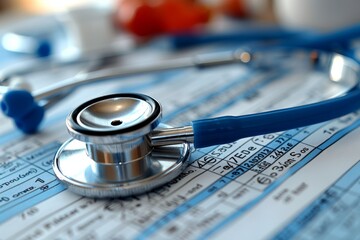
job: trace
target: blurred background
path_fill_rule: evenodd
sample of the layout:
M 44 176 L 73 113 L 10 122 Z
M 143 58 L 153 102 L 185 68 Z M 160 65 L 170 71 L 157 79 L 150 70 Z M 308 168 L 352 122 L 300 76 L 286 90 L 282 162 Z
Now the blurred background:
M 61 1 L 51 0 L 2 0 L 0 3 L 0 8 L 3 13 L 9 12 L 14 13 L 42 14 L 45 13 L 62 11 L 64 9 L 72 8 L 95 3 L 101 1 L 87 0 L 65 0 Z M 115 1 L 107 0 L 103 0 L 104 4 L 110 4 Z
M 100 52 L 107 48 L 112 50 L 119 48 L 129 48 L 129 39 L 133 46 L 161 36 L 195 33 L 200 34 L 207 33 L 257 29 L 257 27 L 279 26 L 286 29 L 319 32 L 325 32 L 360 23 L 360 17 L 358 11 L 360 7 L 360 1 L 356 0 L 304 0 L 300 1 L 296 0 L 104 0 L 100 1 L 92 0 L 1 0 L 0 5 L 0 36 L 2 36 L 2 47 L 13 52 L 30 52 L 34 50 L 34 44 L 22 38 L 16 46 L 16 41 L 8 36 L 8 32 L 45 40 L 51 42 L 51 54 L 61 57 L 78 57 Z M 50 55 L 50 49 L 39 54 Z
M 360 1 L 356 0 L 345 0 L 341 1 L 333 0 L 319 0 L 315 1 L 309 0 L 304 0 L 300 1 L 296 0 L 177 0 L 181 2 L 194 3 L 210 6 L 215 14 L 223 14 L 242 19 L 246 18 L 259 19 L 267 21 L 275 21 L 288 26 L 297 27 L 311 27 L 324 30 L 340 27 L 349 24 L 360 22 L 360 16 L 357 11 L 360 9 Z M 1 19 L 4 19 L 14 14 L 19 15 L 47 14 L 66 10 L 86 5 L 100 5 L 112 7 L 114 9 L 119 6 L 119 2 L 131 2 L 124 0 L 104 0 L 100 1 L 92 0 L 65 0 L 61 1 L 51 0 L 0 0 Z M 133 4 L 136 5 L 147 3 L 151 5 L 160 4 L 164 0 L 132 0 Z
M 230 50 L 232 58 L 243 48 L 255 51 L 268 49 L 273 50 L 279 47 L 287 49 L 308 48 L 341 53 L 359 59 L 360 15 L 358 11 L 360 7 L 359 0 L 197 0 L 51 0 L 0 0 L 0 90 L 6 94 L 9 89 L 40 89 L 57 81 L 100 70 L 107 75 L 108 67 L 116 69 L 120 66 L 145 63 L 157 63 L 157 61 L 176 57 L 193 56 L 199 53 L 207 53 L 207 56 L 216 51 Z M 198 58 L 187 58 L 187 63 L 198 62 Z M 36 83 L 27 84 L 30 77 Z M 271 62 L 279 58 L 269 57 Z M 39 79 L 36 74 L 43 75 Z M 59 93 L 59 98 L 64 97 Z

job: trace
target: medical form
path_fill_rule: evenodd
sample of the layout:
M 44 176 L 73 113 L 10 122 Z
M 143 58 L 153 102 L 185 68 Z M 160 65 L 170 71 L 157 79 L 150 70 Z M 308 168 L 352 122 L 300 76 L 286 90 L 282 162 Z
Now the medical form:
M 78 91 L 53 110 L 49 111 L 40 133 L 26 137 L 12 128 L 11 123 L 1 117 L 0 138 L 0 240 L 75 239 L 275 239 L 360 239 L 360 149 L 360 114 L 356 112 L 334 120 L 301 128 L 242 139 L 228 144 L 193 150 L 189 165 L 179 176 L 163 186 L 145 194 L 126 198 L 104 199 L 87 198 L 71 193 L 56 178 L 52 170 L 52 160 L 57 149 L 68 137 L 64 121 L 68 113 L 77 105 L 91 98 L 114 92 L 138 92 L 150 95 L 162 104 L 164 122 L 170 125 L 180 125 L 199 118 L 227 115 L 237 115 L 297 105 L 330 97 L 336 89 L 324 89 L 326 83 L 315 73 L 294 73 L 285 64 L 277 69 L 253 69 L 235 64 L 202 70 L 192 69 L 180 70 L 130 77 L 119 82 L 91 86 Z M 39 73 L 34 77 L 47 78 Z M 61 72 L 60 77 L 70 74 Z M 290 68 L 300 63 L 293 63 Z

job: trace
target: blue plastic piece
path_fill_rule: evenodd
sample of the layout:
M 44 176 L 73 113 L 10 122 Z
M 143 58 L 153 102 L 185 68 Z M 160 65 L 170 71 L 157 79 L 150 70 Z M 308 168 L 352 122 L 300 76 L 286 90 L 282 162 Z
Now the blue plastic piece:
M 50 56 L 52 52 L 52 48 L 51 43 L 47 40 L 40 40 L 39 43 L 38 48 L 37 46 L 36 53 L 35 53 L 38 57 L 42 58 Z
M 20 118 L 24 116 L 30 112 L 36 105 L 36 104 L 32 95 L 28 91 L 22 90 L 13 90 L 5 93 L 1 102 L 1 108 L 4 114 L 12 118 Z
M 173 48 L 178 49 L 189 47 L 197 45 L 213 43 L 226 42 L 238 43 L 250 41 L 258 41 L 295 38 L 306 33 L 302 31 L 295 31 L 277 27 L 264 27 L 262 28 L 256 27 L 252 28 L 246 28 L 246 30 L 234 30 L 230 32 L 226 32 L 203 34 L 196 34 L 198 33 L 190 34 L 186 34 L 171 36 L 168 40 Z
M 52 44 L 50 40 L 46 37 L 26 35 L 18 34 L 19 33 L 7 32 L 9 33 L 4 33 L 1 37 L 3 41 L 0 44 L 0 50 L 4 50 L 4 52 L 11 53 L 15 53 L 15 55 L 29 55 L 33 57 L 40 58 L 46 58 L 52 54 Z
M 196 120 L 192 122 L 194 133 L 194 144 L 195 148 L 199 148 L 204 147 L 232 142 L 241 138 L 276 132 L 310 125 L 336 118 L 352 112 L 360 108 L 360 88 L 355 88 L 345 95 L 340 97 L 335 98 L 312 104 L 260 113 L 234 117 L 235 116 L 228 116 L 211 119 Z
M 4 114 L 14 119 L 16 126 L 23 132 L 28 134 L 36 132 L 41 122 L 44 117 L 44 108 L 39 106 L 34 100 L 33 96 L 28 91 L 22 90 L 13 90 L 6 93 L 3 97 L 1 104 L 1 108 Z
M 296 37 L 289 39 L 284 39 L 276 43 L 277 46 L 287 48 L 304 48 L 320 50 L 329 51 L 333 51 L 340 52 L 348 50 L 351 46 L 351 42 L 355 40 L 360 38 L 360 24 L 354 24 L 356 25 L 349 26 L 336 31 L 324 34 L 320 34 L 310 33 L 302 35 L 297 35 Z
M 14 119 L 15 121 L 16 126 L 23 132 L 27 134 L 31 134 L 36 132 L 38 129 L 43 118 L 45 113 L 44 108 L 37 105 L 29 112 L 29 113 L 24 116 L 20 118 Z

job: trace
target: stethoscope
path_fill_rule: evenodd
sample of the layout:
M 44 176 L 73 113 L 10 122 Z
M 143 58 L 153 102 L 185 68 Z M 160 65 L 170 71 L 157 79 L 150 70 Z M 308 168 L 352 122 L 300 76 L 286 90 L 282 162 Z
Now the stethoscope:
M 187 126 L 172 128 L 161 123 L 162 107 L 154 98 L 141 94 L 113 94 L 93 99 L 82 104 L 69 114 L 66 120 L 66 125 L 72 138 L 63 144 L 54 157 L 53 169 L 57 177 L 74 192 L 88 197 L 123 197 L 144 193 L 162 185 L 179 175 L 187 166 L 190 155 L 190 142 L 197 148 L 227 143 L 242 138 L 306 126 L 339 117 L 352 112 L 360 108 L 359 65 L 357 61 L 350 57 L 335 53 L 305 51 L 306 59 L 313 63 L 313 69 L 323 71 L 329 78 L 329 84 L 345 87 L 346 91 L 333 98 L 316 103 L 295 107 L 241 116 L 228 116 L 210 119 L 196 120 Z M 86 84 L 114 77 L 180 68 L 193 67 L 203 67 L 233 63 L 239 63 L 260 66 L 268 64 L 269 59 L 263 60 L 256 52 L 238 50 L 162 62 L 147 66 L 134 66 L 118 69 L 106 69 L 88 73 L 80 73 L 74 77 L 32 93 L 22 90 L 7 91 L 3 97 L 1 107 L 5 114 L 13 118 L 20 129 L 30 133 L 35 131 L 44 114 L 44 109 L 34 100 L 41 100 L 50 104 L 54 99 L 61 98 L 74 88 Z M 302 40 L 299 46 L 304 47 Z M 290 50 L 287 45 L 284 50 Z

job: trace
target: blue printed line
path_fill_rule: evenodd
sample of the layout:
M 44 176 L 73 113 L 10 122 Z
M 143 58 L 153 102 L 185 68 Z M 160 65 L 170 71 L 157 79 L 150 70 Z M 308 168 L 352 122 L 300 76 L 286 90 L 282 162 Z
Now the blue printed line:
M 56 180 L 54 176 L 47 173 L 48 175 L 42 173 L 37 176 L 36 175 L 33 179 L 29 179 L 28 182 L 21 184 L 22 189 L 30 187 L 34 184 L 29 181 L 34 179 L 39 178 L 45 179 L 50 181 L 43 185 L 35 188 L 31 191 L 30 192 L 25 194 L 20 197 L 15 196 L 18 192 L 19 191 L 15 188 L 19 186 L 17 186 L 14 188 L 7 191 L 7 196 L 8 196 L 13 199 L 9 201 L 11 202 L 5 204 L 0 208 L 0 212 L 2 213 L 7 211 L 12 208 L 19 206 L 22 203 L 45 191 L 47 189 L 49 189 L 56 185 L 61 184 Z M 46 189 L 42 190 L 42 186 L 43 188 L 44 186 L 48 186 Z M 33 201 L 34 204 L 37 201 Z M 13 195 L 13 197 L 10 196 Z
M 321 212 L 322 212 L 335 203 L 339 198 L 338 196 L 336 197 L 329 195 L 324 195 L 316 199 L 313 203 L 304 213 L 303 211 L 301 218 L 297 219 L 297 224 L 292 224 L 287 227 L 280 232 L 279 235 L 276 236 L 272 239 L 282 240 L 282 239 L 286 240 L 291 238 L 295 236 L 300 230 L 311 222 L 315 216 Z
M 202 235 L 199 239 L 204 239 L 208 238 L 215 233 L 227 225 L 235 220 L 257 204 L 262 200 L 269 194 L 274 190 L 289 177 L 298 170 L 315 157 L 321 152 L 319 149 L 314 149 L 309 155 L 300 162 L 297 164 L 292 168 L 285 174 L 277 180 L 270 186 L 264 190 L 262 194 L 258 197 L 251 201 L 224 220 L 218 224 L 213 228 Z M 290 170 L 295 169 L 292 171 Z
M 4 144 L 12 141 L 17 138 L 20 138 L 24 134 L 17 130 L 13 131 L 14 130 L 10 131 L 9 132 L 4 134 L 0 136 L 0 144 Z
M 203 116 L 205 119 L 205 117 L 209 117 L 222 110 L 228 108 L 233 105 L 242 100 L 246 98 L 250 95 L 257 92 L 260 89 L 269 84 L 274 82 L 274 81 L 278 80 L 288 72 L 282 69 L 277 72 L 273 76 L 267 77 L 265 81 L 261 81 L 261 82 L 250 89 L 246 92 L 232 99 L 226 103 L 216 109 L 214 109 L 208 114 Z M 245 77 L 251 77 L 250 73 L 249 75 Z
M 57 180 L 55 180 L 47 184 L 50 188 L 45 191 L 43 191 L 38 188 L 31 192 L 15 200 L 13 200 L 0 208 L 1 211 L 0 222 L 4 222 L 11 217 L 51 197 L 65 190 L 67 188 L 63 185 Z M 181 73 L 180 70 L 158 73 L 155 78 L 141 85 L 134 86 L 126 88 L 120 88 L 114 91 L 125 91 L 127 92 L 144 89 L 154 86 L 154 84 L 159 84 L 175 80 L 175 76 Z M 9 133 L 5 134 L 0 137 L 0 144 L 6 143 L 22 137 L 24 134 L 17 130 L 18 131 L 10 131 Z M 56 142 L 48 144 L 24 156 L 19 159 L 26 159 L 27 156 L 35 155 L 44 151 L 49 152 L 47 151 L 56 150 L 59 143 Z M 65 111 L 50 118 L 47 118 L 41 127 L 48 127 L 64 119 L 68 113 Z M 48 157 L 51 153 L 45 154 L 39 159 L 34 160 L 30 159 L 26 160 L 33 165 L 29 165 L 26 167 L 37 167 L 44 168 L 40 165 L 44 160 L 41 159 Z M 46 172 L 46 170 L 52 170 L 50 165 L 42 174 Z M 19 171 L 23 169 L 22 167 Z M 51 172 L 52 176 L 54 174 Z M 11 175 L 7 176 L 10 177 Z
M 189 200 L 185 203 L 179 206 L 174 210 L 164 216 L 158 220 L 152 225 L 148 228 L 146 229 L 137 237 L 134 239 L 145 239 L 156 232 L 161 228 L 168 224 L 171 221 L 175 219 L 180 215 L 189 210 L 194 206 L 198 204 L 204 200 L 205 199 L 209 197 L 232 181 L 231 179 L 227 178 L 222 178 L 213 183 L 212 185 L 208 187 L 200 193 Z
M 352 184 L 358 180 L 359 179 L 360 167 L 360 160 L 356 165 L 351 168 L 345 175 L 334 184 L 337 187 L 345 189 L 350 188 Z
M 356 165 L 355 165 L 338 179 L 333 185 L 329 188 L 317 199 L 313 202 L 300 214 L 289 224 L 282 230 L 273 237 L 273 239 L 288 239 L 294 236 L 300 232 L 303 228 L 310 224 L 313 219 L 321 213 L 325 211 L 331 207 L 337 201 L 343 197 L 345 192 L 348 191 L 352 184 L 358 180 L 358 174 L 360 170 L 360 161 L 358 161 Z
M 357 120 L 356 122 L 349 126 L 343 129 L 335 134 L 317 148 L 316 148 L 308 155 L 302 160 L 291 168 L 282 176 L 277 180 L 270 186 L 264 190 L 264 191 L 260 196 L 256 198 L 234 213 L 210 230 L 201 236 L 200 239 L 208 238 L 212 235 L 220 230 L 225 226 L 232 222 L 238 218 L 247 211 L 263 200 L 273 191 L 286 181 L 287 179 L 304 166 L 324 150 L 324 146 L 328 147 L 336 142 L 344 136 L 356 128 L 360 126 L 360 120 Z
M 200 105 L 217 96 L 222 95 L 227 91 L 234 88 L 235 86 L 243 84 L 246 80 L 251 79 L 255 72 L 250 72 L 245 75 L 241 76 L 233 81 L 229 84 L 225 85 L 221 88 L 214 92 L 208 95 L 202 97 L 193 101 L 180 109 L 174 110 L 173 112 L 169 113 L 163 118 L 164 122 L 168 122 L 175 118 L 179 115 L 199 105 Z M 225 103 L 217 108 L 202 116 L 204 118 L 209 117 L 222 110 L 227 108 L 231 106 L 237 102 L 244 99 L 251 94 L 257 91 L 263 87 L 279 79 L 286 74 L 285 70 L 276 72 L 273 76 L 267 77 L 265 81 L 262 81 L 258 84 L 257 84 L 247 91 L 234 98 L 230 99 Z
M 61 192 L 65 190 L 66 189 L 62 184 L 58 184 L 43 192 L 39 193 L 36 195 L 32 197 L 36 199 L 31 199 L 31 201 L 28 199 L 23 199 L 27 201 L 24 201 L 20 204 L 15 207 L 11 208 L 8 210 L 1 213 L 0 218 L 0 223 L 4 222 L 10 218 L 37 204 Z
M 239 77 L 239 78 L 233 80 L 230 84 L 222 85 L 222 87 L 211 93 L 205 96 L 203 96 L 197 99 L 194 99 L 186 105 L 183 106 L 179 109 L 177 109 L 172 112 L 167 114 L 164 118 L 164 122 L 168 122 L 172 119 L 177 117 L 179 115 L 197 106 L 202 104 L 210 99 L 212 99 L 217 96 L 220 95 L 224 94 L 225 91 L 227 91 L 235 86 L 242 84 L 247 80 L 251 78 L 251 77 L 256 72 L 251 72 L 247 74 Z
M 324 146 L 329 146 L 337 141 L 342 137 L 360 125 L 360 120 L 357 120 L 356 122 L 335 134 L 321 145 L 320 148 L 316 148 L 311 152 L 302 160 L 291 168 L 270 186 L 264 190 L 262 194 L 231 215 L 213 228 L 201 236 L 199 239 L 203 239 L 209 237 L 221 229 L 226 225 L 232 222 L 261 201 L 269 194 L 279 186 L 292 175 L 322 152 L 321 148 Z M 138 236 L 134 239 L 146 239 L 153 234 L 166 225 L 172 220 L 184 213 L 191 208 L 210 197 L 217 191 L 231 182 L 234 177 L 232 174 L 238 177 L 238 174 L 233 174 L 233 172 L 242 171 L 240 167 L 239 166 L 212 184 L 203 191 L 161 218 L 146 229 Z
M 28 172 L 28 169 L 35 169 L 40 173 L 28 179 L 24 178 L 23 181 L 19 181 L 16 185 L 3 191 L 3 199 L 0 198 L 0 202 L 3 201 L 3 204 L 0 208 L 1 215 L 0 222 L 4 221 L 9 218 L 21 212 L 29 207 L 33 206 L 46 199 L 66 189 L 55 177 L 52 171 L 47 171 L 43 169 L 43 166 L 37 166 L 42 162 L 50 157 L 55 151 L 59 143 L 53 142 L 46 145 L 41 148 L 37 149 L 18 159 L 29 164 L 24 168 L 22 168 L 2 179 L 2 181 L 6 181 L 3 179 L 11 179 L 19 174 Z M 37 182 L 37 179 L 40 179 L 44 182 Z M 21 192 L 26 189 L 30 192 Z M 52 170 L 49 166 L 47 170 Z M 29 190 L 30 186 L 34 188 Z M 7 197 L 8 201 L 5 201 Z

